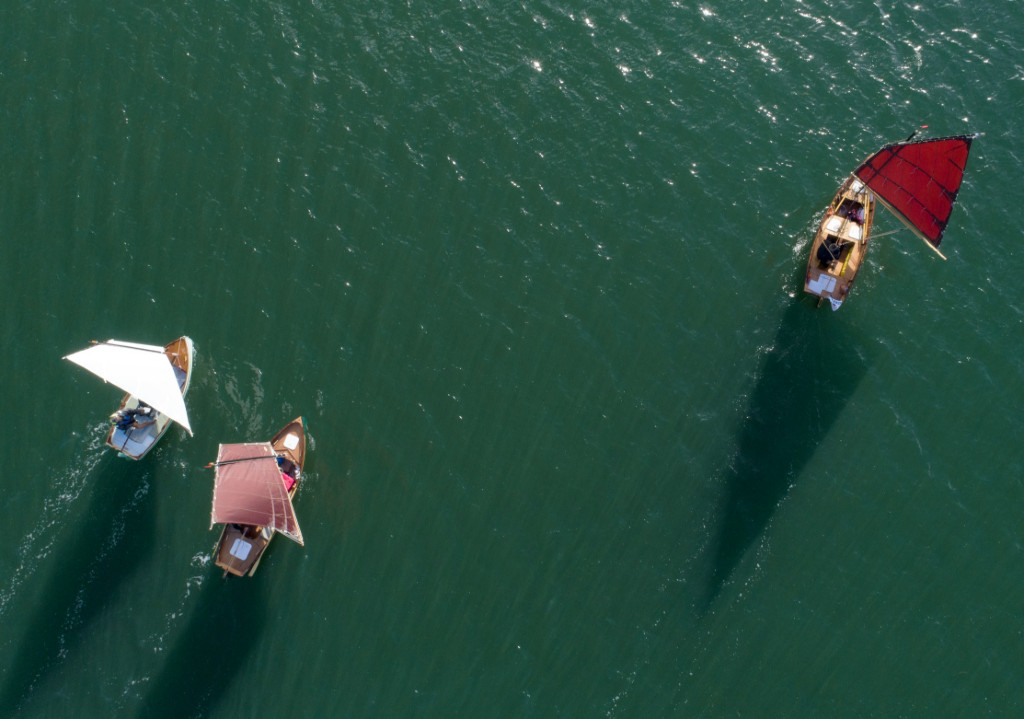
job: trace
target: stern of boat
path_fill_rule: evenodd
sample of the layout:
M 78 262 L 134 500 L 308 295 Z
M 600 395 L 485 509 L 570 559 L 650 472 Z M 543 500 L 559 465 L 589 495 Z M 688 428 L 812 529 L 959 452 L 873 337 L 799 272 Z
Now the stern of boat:
M 141 428 L 133 428 L 126 430 L 118 428 L 116 424 L 110 428 L 106 440 L 106 445 L 118 452 L 118 456 L 134 460 L 141 460 L 153 447 L 166 432 L 172 422 L 167 416 L 157 412 L 153 423 Z M 134 409 L 140 405 L 138 398 L 131 395 L 126 395 L 119 409 Z
M 247 575 L 252 576 L 269 542 L 270 536 L 263 529 L 237 525 L 225 525 L 215 551 L 215 565 L 226 572 L 239 577 Z

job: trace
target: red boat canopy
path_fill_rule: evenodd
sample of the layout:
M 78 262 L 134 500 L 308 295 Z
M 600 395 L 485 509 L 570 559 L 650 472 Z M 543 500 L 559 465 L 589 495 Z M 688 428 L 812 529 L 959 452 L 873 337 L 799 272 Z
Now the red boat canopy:
M 229 523 L 272 528 L 302 545 L 303 539 L 288 492 L 276 460 L 276 454 L 271 443 L 220 444 L 217 460 L 211 523 Z
M 962 181 L 972 141 L 976 135 L 958 136 L 887 145 L 866 160 L 854 173 L 889 207 L 899 214 L 937 249 L 945 230 Z

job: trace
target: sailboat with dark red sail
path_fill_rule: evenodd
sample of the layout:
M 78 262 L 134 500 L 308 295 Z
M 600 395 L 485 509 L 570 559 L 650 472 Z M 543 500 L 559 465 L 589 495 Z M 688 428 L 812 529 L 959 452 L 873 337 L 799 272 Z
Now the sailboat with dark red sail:
M 963 135 L 913 141 L 913 134 L 906 141 L 885 146 L 865 160 L 842 185 L 824 214 L 812 245 L 805 278 L 805 291 L 819 297 L 819 305 L 826 297 L 835 311 L 842 305 L 863 262 L 872 236 L 876 199 L 941 255 L 939 248 L 961 185 L 972 141 L 978 135 Z
M 215 565 L 228 573 L 238 576 L 253 575 L 269 543 L 275 534 L 283 534 L 301 545 L 303 540 L 292 502 L 302 477 L 306 446 L 305 425 L 302 417 L 298 417 L 287 425 L 267 443 L 220 444 L 217 460 L 209 465 L 216 467 L 214 485 L 211 525 L 220 523 L 225 525 L 214 553 Z

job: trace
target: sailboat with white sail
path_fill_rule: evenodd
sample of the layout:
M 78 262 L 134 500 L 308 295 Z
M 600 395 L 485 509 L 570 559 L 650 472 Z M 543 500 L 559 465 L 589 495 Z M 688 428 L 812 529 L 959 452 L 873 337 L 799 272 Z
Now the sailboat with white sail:
M 184 399 L 190 384 L 194 362 L 194 345 L 189 337 L 183 336 L 162 347 L 110 339 L 64 357 L 126 392 L 117 411 L 110 417 L 114 421 L 105 442 L 122 456 L 137 460 L 145 456 L 174 422 L 192 434 Z
M 886 145 L 868 158 L 847 178 L 824 213 L 812 245 L 805 278 L 804 291 L 819 297 L 819 303 L 828 298 L 833 310 L 838 310 L 847 297 L 853 282 L 864 261 L 873 228 L 876 200 L 937 251 L 945 231 L 962 182 L 972 142 L 978 135 L 963 135 L 913 141 L 915 132 L 905 141 Z

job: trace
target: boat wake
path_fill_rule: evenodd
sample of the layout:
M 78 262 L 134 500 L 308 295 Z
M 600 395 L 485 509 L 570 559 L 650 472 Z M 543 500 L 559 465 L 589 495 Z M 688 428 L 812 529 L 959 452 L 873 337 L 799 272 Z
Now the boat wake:
M 65 525 L 68 516 L 104 455 L 103 433 L 106 422 L 86 429 L 85 435 L 89 440 L 83 457 L 74 464 L 58 472 L 50 481 L 50 491 L 45 501 L 38 521 L 16 545 L 15 553 L 18 558 L 18 563 L 7 584 L 0 592 L 0 618 L 5 615 L 20 586 L 24 584 L 50 554 L 61 534 L 58 530 Z
M 77 466 L 59 474 L 50 497 L 45 502 L 41 518 L 19 545 L 20 563 L 3 595 L 3 611 L 30 601 L 19 597 L 19 588 L 31 579 L 36 599 L 17 627 L 22 639 L 4 636 L 6 641 L 16 641 L 0 691 L 0 714 L 10 715 L 44 699 L 40 690 L 83 641 L 88 626 L 107 607 L 121 585 L 153 547 L 152 538 L 144 529 L 153 525 L 150 471 L 115 457 L 103 444 L 103 427 L 89 431 L 90 442 L 85 451 L 74 450 Z M 44 567 L 46 576 L 42 582 L 35 574 Z
M 246 658 L 258 644 L 267 622 L 266 585 L 258 581 L 230 577 L 226 580 L 211 580 L 206 572 L 197 570 L 197 576 L 190 579 L 177 609 L 167 615 L 167 623 L 153 650 L 161 656 L 152 675 L 132 679 L 123 690 L 122 701 L 139 704 L 138 716 L 162 716 L 173 706 L 175 716 L 208 716 L 244 666 Z M 192 559 L 192 567 L 202 567 L 210 560 L 195 554 Z
M 165 614 L 162 628 L 158 633 L 152 634 L 145 640 L 144 644 L 152 649 L 153 653 L 160 653 L 166 651 L 168 639 L 174 632 L 179 622 L 188 614 L 187 610 L 192 596 L 200 590 L 209 574 L 207 570 L 212 558 L 209 551 L 195 553 L 189 563 L 195 573 L 188 577 L 175 605 L 172 609 Z

